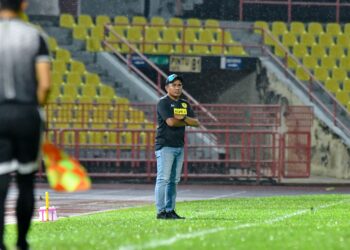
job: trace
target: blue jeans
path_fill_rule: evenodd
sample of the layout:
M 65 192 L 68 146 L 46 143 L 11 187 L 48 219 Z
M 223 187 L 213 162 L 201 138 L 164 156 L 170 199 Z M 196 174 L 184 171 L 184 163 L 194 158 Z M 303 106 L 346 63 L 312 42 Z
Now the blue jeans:
M 157 176 L 155 190 L 155 196 L 157 212 L 166 211 L 170 211 L 175 209 L 176 191 L 176 186 L 180 180 L 181 174 L 184 158 L 184 147 L 164 147 L 155 152 L 156 157 L 157 161 Z

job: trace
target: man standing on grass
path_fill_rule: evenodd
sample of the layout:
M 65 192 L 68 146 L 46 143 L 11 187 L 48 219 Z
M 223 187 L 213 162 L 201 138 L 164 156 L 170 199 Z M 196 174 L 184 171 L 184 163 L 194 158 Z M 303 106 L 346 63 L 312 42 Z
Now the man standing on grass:
M 0 249 L 5 250 L 4 239 L 4 206 L 11 178 L 11 173 L 15 171 L 19 192 L 16 207 L 16 211 L 18 235 L 16 246 L 18 250 L 25 250 L 29 249 L 27 237 L 34 209 L 34 187 L 35 173 L 39 165 L 39 156 L 40 140 L 43 122 L 40 113 L 40 106 L 45 104 L 50 89 L 50 61 L 48 48 L 41 34 L 35 28 L 19 19 L 19 13 L 25 10 L 27 3 L 23 0 L 0 0 L 0 125 Z
M 157 162 L 157 176 L 155 190 L 155 194 L 157 213 L 156 219 L 185 219 L 175 212 L 176 190 L 177 185 L 180 179 L 184 158 L 184 144 L 185 126 L 191 126 L 195 127 L 199 126 L 199 121 L 194 117 L 194 113 L 188 102 L 180 98 L 182 93 L 183 83 L 182 78 L 175 74 L 171 74 L 166 80 L 165 87 L 167 95 L 161 98 L 157 105 L 157 119 L 158 123 L 155 150 Z

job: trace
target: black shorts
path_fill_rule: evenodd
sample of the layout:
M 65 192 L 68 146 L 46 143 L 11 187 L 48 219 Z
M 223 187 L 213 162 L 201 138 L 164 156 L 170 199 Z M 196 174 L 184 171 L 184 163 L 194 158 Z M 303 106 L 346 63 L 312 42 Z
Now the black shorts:
M 43 121 L 40 115 L 38 107 L 35 105 L 13 104 L 0 104 L 0 174 L 8 173 L 16 170 L 20 173 L 27 174 L 34 172 L 38 168 L 38 164 Z

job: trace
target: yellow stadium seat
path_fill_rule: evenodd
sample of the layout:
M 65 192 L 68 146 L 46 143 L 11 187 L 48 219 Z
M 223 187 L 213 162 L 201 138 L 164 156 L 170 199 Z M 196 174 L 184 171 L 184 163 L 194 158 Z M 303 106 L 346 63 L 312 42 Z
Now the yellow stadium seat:
M 303 45 L 311 47 L 311 46 L 316 45 L 316 43 L 315 36 L 311 34 L 307 33 L 300 35 L 300 44 L 304 44 Z
M 95 97 L 97 94 L 96 87 L 92 85 L 86 85 L 82 87 L 81 90 L 81 95 L 84 96 Z
M 59 100 L 60 103 L 74 103 L 76 99 L 76 94 L 74 97 L 73 94 L 76 93 L 77 95 L 77 92 L 73 92 L 77 90 L 72 90 L 74 91 L 70 93 L 72 94 L 67 95 L 63 95 L 59 96 L 58 100 Z M 68 89 L 67 91 L 69 92 Z
M 105 36 L 104 33 L 104 27 L 102 26 L 95 26 L 97 27 L 93 27 L 91 30 L 91 38 L 95 38 L 101 40 L 103 40 Z
M 339 68 L 341 68 L 345 70 L 350 71 L 350 57 L 342 57 L 344 58 L 340 58 Z
M 59 48 L 59 49 L 56 50 L 55 57 L 56 60 L 60 60 L 65 62 L 68 63 L 71 59 L 71 55 L 69 51 L 68 50 Z
M 78 26 L 87 28 L 91 28 L 94 27 L 94 24 L 91 16 L 90 15 L 82 14 L 80 15 L 78 15 Z
M 321 67 L 326 69 L 329 70 L 335 67 L 336 65 L 336 58 L 333 56 L 323 56 L 325 57 L 321 57 L 320 64 Z
M 193 45 L 192 53 L 198 55 L 206 55 L 210 53 L 210 52 L 207 45 Z
M 115 92 L 114 90 L 111 86 L 105 85 L 101 85 L 99 88 L 99 90 L 100 96 L 105 97 L 113 97 L 115 96 Z
M 77 87 L 72 85 L 64 85 L 63 88 L 63 96 L 68 96 L 73 98 L 77 97 L 78 93 Z
M 88 32 L 86 27 L 82 26 L 77 26 L 73 28 L 73 38 L 79 40 L 87 40 L 85 39 L 89 38 Z
M 341 28 L 339 24 L 337 23 L 327 23 L 326 28 L 326 33 L 331 35 L 334 36 L 342 34 Z
M 96 18 L 96 26 L 103 26 L 107 24 L 111 23 L 111 20 L 109 16 L 105 15 L 98 15 Z
M 350 33 L 350 23 L 346 23 L 344 27 L 344 34 L 348 35 L 349 37 Z
M 80 73 L 76 73 L 72 72 L 73 73 L 68 73 L 67 76 L 66 84 L 72 86 L 76 87 L 80 86 L 82 82 L 81 78 L 81 74 Z
M 286 53 L 284 49 L 278 45 L 274 47 L 274 52 L 276 56 L 283 58 L 286 56 Z
M 325 81 L 325 88 L 332 93 L 335 93 L 339 91 L 339 85 L 337 80 L 333 79 L 329 79 Z
M 88 85 L 97 86 L 99 85 L 101 81 L 99 75 L 95 73 L 88 73 L 86 74 L 85 75 L 85 84 Z
M 349 101 L 350 101 L 349 92 L 345 91 L 339 91 L 336 93 L 336 97 L 337 99 L 341 104 L 345 106 L 348 105 Z
M 205 20 L 204 24 L 205 28 L 219 28 L 220 26 L 220 22 L 218 20 L 214 19 L 208 19 L 206 20 Z
M 324 32 L 323 28 L 321 23 L 315 22 L 311 22 L 310 24 L 309 22 L 308 29 L 308 33 L 313 35 L 316 36 L 322 35 Z
M 95 96 L 83 95 L 79 96 L 78 95 L 77 102 L 79 102 L 81 105 L 82 103 L 86 104 L 84 103 L 89 104 L 93 104 L 95 100 Z
M 169 19 L 168 24 L 169 27 L 173 27 L 172 28 L 177 30 L 177 32 L 182 32 L 183 30 L 183 20 L 179 18 L 173 17 Z
M 311 47 L 311 55 L 314 57 L 321 58 L 326 54 L 325 49 L 325 47 L 321 45 L 315 45 Z
M 51 81 L 53 85 L 55 85 L 59 86 L 63 83 L 62 74 L 62 73 L 52 71 L 51 74 Z
M 305 56 L 309 55 L 307 48 L 304 44 L 296 44 L 298 45 L 294 45 L 292 50 L 294 55 L 298 58 L 301 58 Z
M 255 29 L 254 29 L 254 33 L 261 34 L 264 32 L 261 30 L 269 30 L 269 26 L 267 22 L 263 21 L 258 21 L 254 22 L 254 28 L 257 28 Z
M 236 46 L 227 46 L 227 50 L 226 54 L 229 55 L 245 56 L 246 54 L 245 50 L 244 50 L 243 46 L 239 46 L 235 45 Z
M 143 16 L 133 16 L 132 19 L 131 23 L 133 24 L 131 25 L 138 26 L 145 26 L 147 23 L 147 21 L 145 17 Z
M 277 35 L 277 37 L 282 35 L 288 31 L 287 28 L 286 23 L 280 21 L 276 21 L 272 23 L 272 32 L 276 37 Z
M 296 75 L 299 80 L 304 81 L 309 81 L 310 77 L 306 71 L 301 67 L 297 67 L 296 71 Z
M 138 48 L 139 48 L 143 40 L 142 29 L 139 28 L 141 27 L 130 27 L 127 31 L 127 37 L 128 41 L 132 43 L 132 44 Z
M 326 47 L 330 47 L 334 45 L 334 43 L 333 36 L 329 34 L 325 33 L 323 34 L 321 34 L 318 38 L 318 44 L 323 46 Z
M 305 27 L 303 23 L 301 22 L 291 22 L 290 27 L 290 33 L 291 33 L 297 36 L 301 36 L 301 35 L 306 33 Z
M 296 70 L 297 66 L 298 68 L 298 63 L 290 57 L 288 57 L 287 60 L 287 67 L 293 70 L 293 71 Z
M 273 38 L 272 38 L 268 35 L 266 34 L 264 37 L 264 43 L 269 46 L 274 46 L 278 43 L 275 41 L 278 41 L 278 37 L 273 36 Z
M 59 21 L 60 27 L 66 28 L 70 28 L 70 29 L 76 26 L 76 24 L 74 18 L 71 14 L 61 14 L 60 17 Z
M 163 17 L 159 16 L 153 16 L 151 19 L 150 23 L 152 24 L 150 25 L 159 26 L 165 26 L 165 21 Z
M 286 33 L 282 35 L 282 44 L 287 47 L 292 47 L 297 44 L 298 44 L 298 42 L 294 34 L 292 33 Z
M 345 47 L 349 46 L 350 42 L 350 38 L 349 35 L 343 34 L 336 36 L 337 44 L 339 46 Z
M 213 36 L 212 32 L 211 32 L 207 30 L 204 30 L 199 33 L 199 42 L 202 43 L 211 43 L 215 42 L 215 40 Z
M 303 57 L 303 62 L 304 66 L 308 68 L 308 69 L 312 69 L 313 70 L 318 67 L 318 64 L 317 59 L 311 56 L 307 56 Z
M 185 42 L 188 43 L 193 43 L 197 41 L 198 41 L 197 36 L 196 34 L 199 33 L 199 30 L 195 28 L 187 28 L 186 27 L 185 32 L 183 37 Z
M 344 69 L 340 68 L 334 68 L 332 71 L 332 79 L 339 81 L 343 81 L 347 79 L 348 77 L 347 78 L 347 73 Z
M 48 42 L 48 46 L 51 52 L 55 52 L 58 48 L 58 45 L 56 39 L 53 37 L 48 37 L 47 42 Z
M 128 26 L 129 24 L 129 20 L 127 16 L 115 16 L 114 20 L 114 24 L 122 26 Z
M 342 85 L 342 89 L 345 91 L 350 92 L 350 79 L 347 79 L 343 81 Z
M 200 19 L 194 18 L 190 18 L 186 20 L 186 23 L 188 27 L 190 27 L 194 28 L 198 27 L 198 28 L 202 26 L 201 21 Z
M 67 71 L 66 62 L 61 60 L 54 60 L 52 63 L 52 71 L 55 73 L 59 73 L 61 75 L 67 73 Z
M 154 27 L 147 27 L 145 31 L 145 43 L 144 52 L 147 53 L 154 53 L 156 49 L 155 48 L 155 43 L 159 41 L 160 39 L 160 35 L 158 29 Z M 152 43 L 154 44 L 147 44 L 148 42 Z
M 330 47 L 329 52 L 329 56 L 337 57 L 339 59 L 343 57 L 345 57 L 344 51 L 342 46 L 335 45 L 335 46 Z
M 80 61 L 74 60 L 73 59 L 70 63 L 70 71 L 74 73 L 84 74 L 86 72 L 85 65 L 85 64 Z
M 326 81 L 331 78 L 329 78 L 328 70 L 327 70 L 323 68 L 316 68 L 314 72 L 314 75 L 317 80 L 322 82 L 326 82 Z
M 180 43 L 180 41 L 177 33 L 177 29 L 171 28 L 169 28 L 163 31 L 163 38 L 158 44 L 158 53 L 163 54 L 171 54 L 173 51 L 173 44 L 176 43 Z
M 98 52 L 103 51 L 103 48 L 101 43 L 102 41 L 100 39 L 96 38 L 90 38 L 86 40 L 86 50 L 89 52 Z

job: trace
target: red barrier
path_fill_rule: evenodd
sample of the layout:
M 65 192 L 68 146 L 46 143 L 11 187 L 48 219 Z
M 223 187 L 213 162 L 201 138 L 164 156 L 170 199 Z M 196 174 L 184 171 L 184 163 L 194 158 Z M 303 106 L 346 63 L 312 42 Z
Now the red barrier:
M 277 180 L 294 177 L 308 177 L 310 172 L 310 149 L 311 145 L 310 128 L 313 118 L 312 109 L 308 107 L 292 106 L 288 108 L 281 119 L 281 107 L 274 105 L 202 105 L 218 118 L 216 123 L 209 119 L 205 120 L 206 115 L 201 113 L 201 108 L 194 106 L 195 111 L 204 128 L 197 129 L 187 128 L 185 142 L 185 156 L 183 177 L 185 181 L 193 179 L 227 179 L 244 178 L 259 181 L 264 179 Z M 68 127 L 57 129 L 57 122 L 67 122 L 67 115 L 76 110 L 84 110 L 89 109 L 83 104 L 61 104 L 60 111 L 50 120 L 46 138 L 78 159 L 88 167 L 91 177 L 145 178 L 149 181 L 156 176 L 156 164 L 154 152 L 155 126 L 156 116 L 155 105 L 141 104 L 129 104 L 128 108 L 123 105 L 95 105 L 92 110 L 87 110 L 87 117 L 82 115 L 74 124 L 72 117 Z M 129 117 L 114 124 L 112 116 L 104 121 L 101 110 L 108 110 L 112 115 L 119 112 L 118 116 Z M 134 117 L 134 122 L 130 126 L 131 116 L 130 111 L 144 118 Z M 55 113 L 55 105 L 49 105 L 47 111 Z M 76 124 L 80 128 L 73 128 Z

